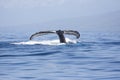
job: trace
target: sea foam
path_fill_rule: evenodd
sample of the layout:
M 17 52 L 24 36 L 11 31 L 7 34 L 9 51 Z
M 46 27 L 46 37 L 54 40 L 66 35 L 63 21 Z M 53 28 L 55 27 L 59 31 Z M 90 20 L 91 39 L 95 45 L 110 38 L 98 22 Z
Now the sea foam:
M 36 41 L 32 41 L 18 42 L 13 43 L 11 44 L 22 45 L 34 45 L 38 44 L 45 45 L 65 45 L 65 43 L 60 43 L 58 39 L 54 39 L 56 40 L 48 40 Z M 77 40 L 72 40 L 68 38 L 66 38 L 66 42 L 69 43 L 77 43 L 79 41 Z

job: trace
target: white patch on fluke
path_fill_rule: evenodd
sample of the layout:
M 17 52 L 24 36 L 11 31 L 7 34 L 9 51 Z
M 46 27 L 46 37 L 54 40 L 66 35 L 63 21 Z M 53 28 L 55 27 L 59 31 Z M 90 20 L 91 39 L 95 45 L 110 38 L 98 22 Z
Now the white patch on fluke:
M 45 45 L 64 45 L 66 43 L 60 43 L 59 40 L 44 40 L 42 41 L 31 41 L 21 42 L 13 43 L 11 44 L 22 45 L 34 45 L 38 44 Z M 72 40 L 68 38 L 66 38 L 66 42 L 69 43 L 77 43 L 79 41 L 75 40 Z

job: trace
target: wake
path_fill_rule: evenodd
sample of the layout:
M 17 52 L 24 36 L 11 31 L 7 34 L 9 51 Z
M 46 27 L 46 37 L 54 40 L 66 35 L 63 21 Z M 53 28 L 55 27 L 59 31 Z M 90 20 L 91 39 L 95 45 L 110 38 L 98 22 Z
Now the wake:
M 35 44 L 44 45 L 63 45 L 73 43 L 74 44 L 80 41 L 76 40 L 72 40 L 68 38 L 66 38 L 66 42 L 68 43 L 61 43 L 60 44 L 59 39 L 53 40 L 47 40 L 37 41 L 33 41 L 19 42 L 13 43 L 11 44 L 22 45 L 37 45 Z

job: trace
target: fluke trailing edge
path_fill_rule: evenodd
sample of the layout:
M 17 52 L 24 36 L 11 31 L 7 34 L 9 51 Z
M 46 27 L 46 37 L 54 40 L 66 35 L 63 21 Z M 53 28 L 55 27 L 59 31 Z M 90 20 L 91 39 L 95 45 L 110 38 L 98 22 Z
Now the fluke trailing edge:
M 77 40 L 80 36 L 80 35 L 78 31 L 70 30 L 57 30 L 55 31 L 41 31 L 36 33 L 32 35 L 31 35 L 30 39 L 31 41 L 34 37 L 41 36 L 43 35 L 56 33 L 58 36 L 61 44 L 62 43 L 66 43 L 65 37 L 64 34 L 71 35 L 72 35 L 76 36 Z

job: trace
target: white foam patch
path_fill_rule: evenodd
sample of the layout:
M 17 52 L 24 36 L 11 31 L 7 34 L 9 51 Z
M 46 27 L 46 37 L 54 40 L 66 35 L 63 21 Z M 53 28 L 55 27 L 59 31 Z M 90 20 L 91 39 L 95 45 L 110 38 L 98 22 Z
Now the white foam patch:
M 20 42 L 13 43 L 11 44 L 22 45 L 34 45 L 38 44 L 45 45 L 65 45 L 65 43 L 60 43 L 59 40 L 44 40 L 42 41 L 32 41 Z M 66 38 L 66 42 L 69 43 L 77 43 L 79 41 L 75 40 L 72 40 L 68 38 Z

